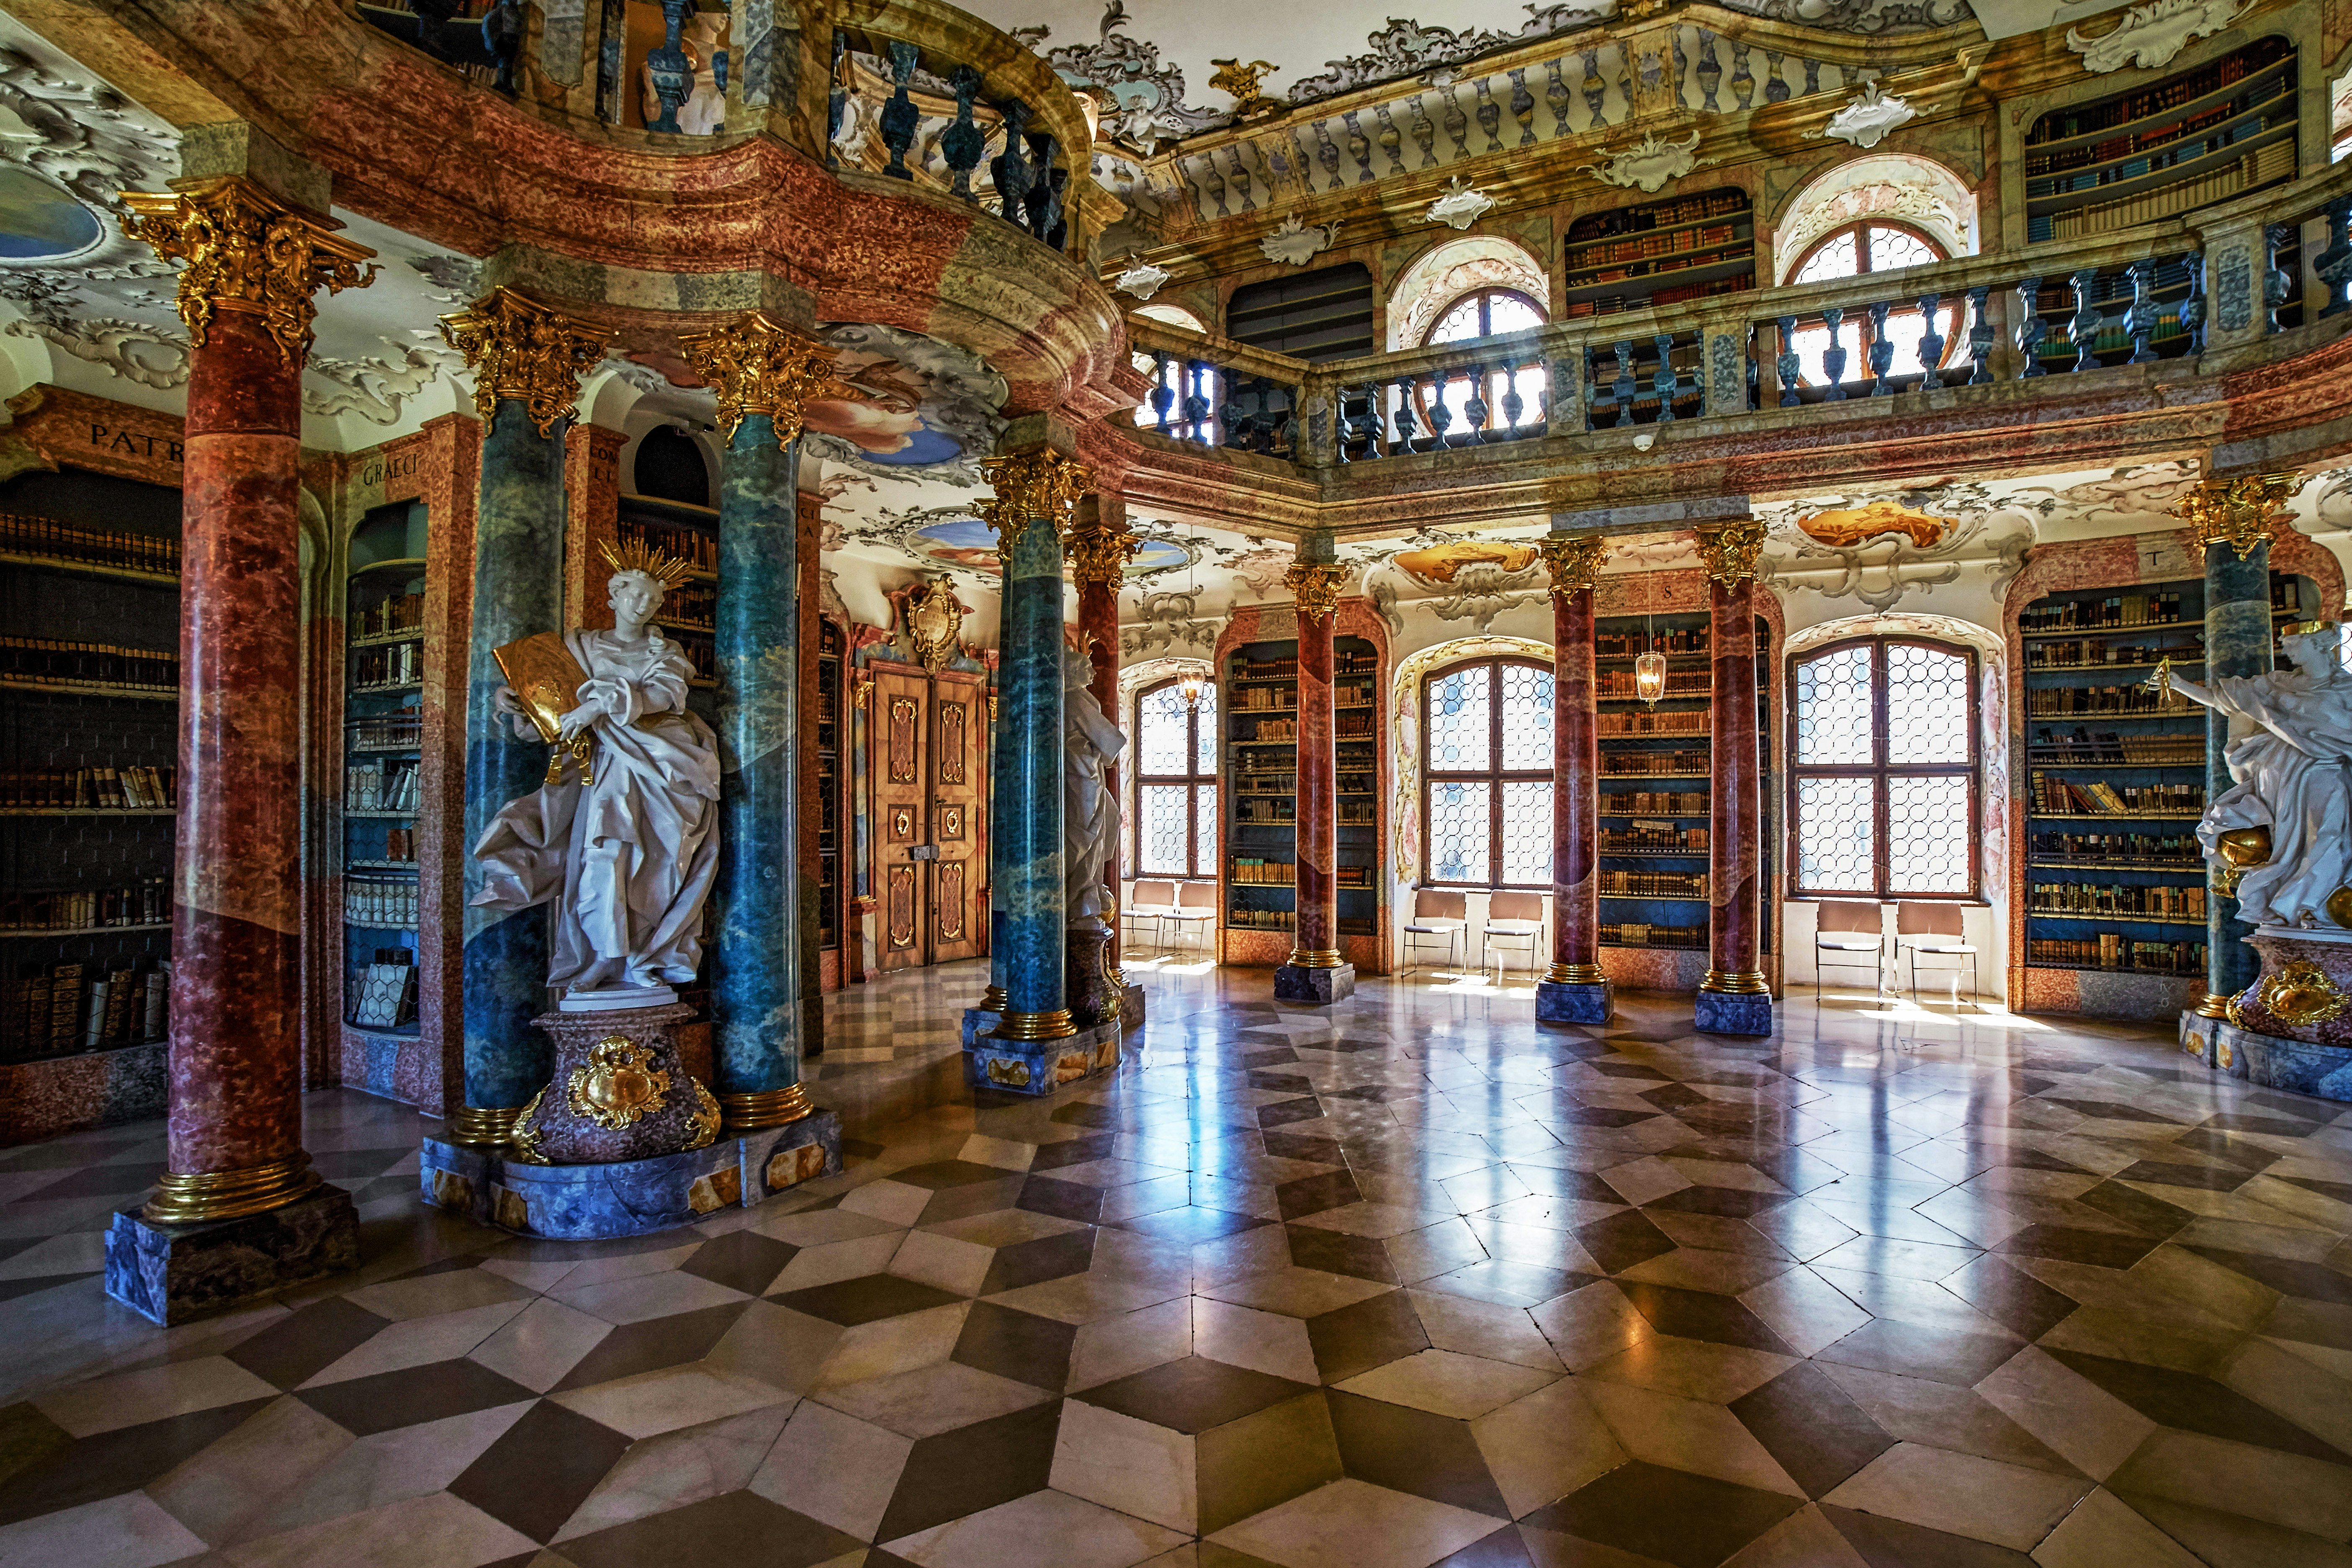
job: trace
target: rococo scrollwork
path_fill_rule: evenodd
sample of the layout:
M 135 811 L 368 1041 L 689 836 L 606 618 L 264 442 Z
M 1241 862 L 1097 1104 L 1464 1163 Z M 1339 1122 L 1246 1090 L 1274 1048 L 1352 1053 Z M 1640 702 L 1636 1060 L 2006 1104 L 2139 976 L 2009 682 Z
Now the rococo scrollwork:
M 1547 537 L 1538 546 L 1550 576 L 1550 592 L 1563 600 L 1593 588 L 1607 554 L 1607 541 L 1599 536 Z
M 803 431 L 804 401 L 819 395 L 855 400 L 861 396 L 834 376 L 831 363 L 841 350 L 804 336 L 772 320 L 762 312 L 751 311 L 725 327 L 680 338 L 680 347 L 689 364 L 705 378 L 716 393 L 719 422 L 730 437 L 748 415 L 764 414 L 772 420 L 779 448 L 788 446 Z
M 1124 566 L 1139 553 L 1143 541 L 1122 528 L 1113 528 L 1098 517 L 1073 528 L 1064 542 L 1065 556 L 1070 561 L 1072 580 L 1081 585 L 1105 585 L 1116 590 L 1123 584 Z
M 1763 523 L 1751 517 L 1696 532 L 1696 547 L 1708 579 L 1729 589 L 1755 574 L 1767 530 Z
M 575 416 L 580 378 L 604 359 L 611 335 L 597 324 L 501 286 L 464 311 L 439 318 L 444 340 L 464 355 L 476 379 L 475 405 L 486 422 L 495 421 L 498 403 L 504 399 L 522 402 L 538 434 L 547 437 L 558 422 Z
M 2197 544 L 2205 550 L 2226 543 L 2242 561 L 2257 547 L 2271 541 L 2270 520 L 2282 503 L 2297 493 L 2305 482 L 2304 476 L 2284 473 L 2207 480 L 2180 497 L 2173 513 L 2192 528 Z
M 1301 562 L 1293 565 L 1286 573 L 1284 580 L 1293 592 L 1298 613 L 1311 619 L 1328 619 L 1334 614 L 1346 576 L 1346 568 L 1334 564 L 1311 564 Z
M 1091 478 L 1087 466 L 1046 446 L 980 459 L 980 466 L 995 494 L 992 499 L 974 507 L 979 517 L 997 530 L 1000 553 L 1008 557 L 1032 521 L 1045 521 L 1058 538 Z
M 194 344 L 204 345 L 217 310 L 258 313 L 286 361 L 300 364 L 310 352 L 316 308 L 310 296 L 322 286 L 331 293 L 371 284 L 377 274 L 372 249 L 336 236 L 337 221 L 289 208 L 242 176 L 226 176 L 191 183 L 173 193 L 123 193 L 125 235 L 147 244 L 164 260 L 185 262 L 178 280 L 176 308 Z

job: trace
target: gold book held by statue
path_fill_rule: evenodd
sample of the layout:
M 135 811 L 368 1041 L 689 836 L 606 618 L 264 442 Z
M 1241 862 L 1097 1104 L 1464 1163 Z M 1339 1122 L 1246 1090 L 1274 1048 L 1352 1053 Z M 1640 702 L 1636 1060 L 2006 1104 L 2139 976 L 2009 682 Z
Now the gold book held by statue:
M 492 653 L 522 709 L 541 736 L 555 749 L 550 759 L 545 784 L 559 783 L 566 756 L 579 761 L 583 784 L 593 782 L 590 761 L 591 736 L 584 731 L 566 740 L 562 735 L 561 717 L 578 706 L 577 690 L 590 679 L 558 632 L 542 632 L 496 648 Z

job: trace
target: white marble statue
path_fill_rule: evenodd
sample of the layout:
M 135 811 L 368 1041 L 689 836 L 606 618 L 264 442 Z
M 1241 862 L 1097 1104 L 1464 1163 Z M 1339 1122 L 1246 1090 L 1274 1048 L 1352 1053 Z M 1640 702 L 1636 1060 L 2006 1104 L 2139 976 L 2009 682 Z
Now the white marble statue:
M 562 737 L 591 736 L 590 783 L 568 765 L 555 782 L 509 802 L 473 850 L 486 874 L 476 904 L 510 910 L 551 903 L 550 984 L 569 988 L 564 1007 L 648 1005 L 668 1000 L 665 987 L 694 981 L 701 952 L 702 913 L 718 865 L 720 764 L 713 731 L 686 708 L 692 667 L 680 647 L 651 625 L 677 564 L 631 550 L 608 582 L 615 629 L 567 631 L 562 641 L 589 677 L 561 720 Z M 499 688 L 496 704 L 522 738 L 537 737 L 510 686 Z
M 1066 925 L 1107 931 L 1113 901 L 1104 883 L 1104 869 L 1118 846 L 1120 810 L 1107 776 L 1128 744 L 1120 730 L 1106 716 L 1089 685 L 1095 670 L 1087 651 L 1066 644 L 1063 653 L 1064 742 L 1063 794 Z
M 2326 906 L 2331 894 L 2352 881 L 2352 677 L 2341 659 L 2341 626 L 2325 622 L 2291 627 L 2283 637 L 2283 650 L 2294 668 L 2245 677 L 2221 677 L 2210 687 L 2159 673 L 2156 683 L 2252 729 L 2230 743 L 2224 757 L 2235 786 L 2211 801 L 2196 831 L 2210 861 L 2225 865 L 2216 848 L 2221 833 L 2267 826 L 2271 840 L 2268 862 L 2245 872 L 2237 892 L 2242 919 L 2258 925 L 2337 929 Z

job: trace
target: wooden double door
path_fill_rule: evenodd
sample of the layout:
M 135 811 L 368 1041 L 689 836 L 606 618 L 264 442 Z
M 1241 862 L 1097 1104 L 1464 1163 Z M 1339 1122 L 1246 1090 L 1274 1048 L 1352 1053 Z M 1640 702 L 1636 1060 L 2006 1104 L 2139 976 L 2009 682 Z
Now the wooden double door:
M 877 818 L 873 840 L 879 921 L 879 967 L 887 972 L 984 955 L 988 950 L 987 766 L 990 755 L 987 685 L 978 674 L 877 664 L 875 670 L 872 773 Z

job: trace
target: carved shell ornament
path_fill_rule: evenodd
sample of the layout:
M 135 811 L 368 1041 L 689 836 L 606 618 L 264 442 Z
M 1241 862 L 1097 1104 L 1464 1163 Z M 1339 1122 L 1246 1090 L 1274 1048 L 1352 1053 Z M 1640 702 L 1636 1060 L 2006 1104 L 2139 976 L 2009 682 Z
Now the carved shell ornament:
M 1148 300 L 1172 277 L 1168 270 L 1148 262 L 1138 262 L 1118 276 L 1114 281 L 1113 287 L 1139 299 Z
M 1471 187 L 1465 178 L 1457 176 L 1451 180 L 1444 193 L 1430 204 L 1424 214 L 1424 221 L 1446 225 L 1456 230 L 1465 229 L 1497 204 L 1496 199 Z
M 1579 166 L 1601 183 L 1654 193 L 1696 169 L 1722 162 L 1719 158 L 1696 158 L 1694 153 L 1702 134 L 1696 129 L 1683 141 L 1662 141 L 1651 131 L 1633 146 L 1607 157 L 1602 163 Z
M 1875 147 L 1888 133 L 1916 118 L 1916 113 L 1903 98 L 1883 94 L 1875 78 L 1864 82 L 1863 91 L 1832 114 L 1822 131 L 1807 133 L 1807 139 L 1839 138 L 1864 150 Z
M 2250 0 L 2153 0 L 2152 4 L 2129 7 L 2116 28 L 2095 39 L 2085 38 L 2078 29 L 2070 28 L 2064 40 L 2070 49 L 2083 56 L 2084 68 L 2096 75 L 2115 71 L 2128 63 L 2145 70 L 2158 68 L 2172 60 L 2188 42 L 2217 33 L 2235 22 L 2247 7 Z
M 1335 222 L 1326 225 L 1303 226 L 1297 214 L 1286 218 L 1280 225 L 1262 239 L 1260 248 L 1270 261 L 1294 267 L 1303 267 L 1314 256 L 1334 245 L 1341 224 Z

